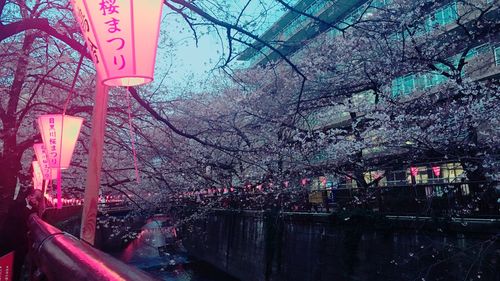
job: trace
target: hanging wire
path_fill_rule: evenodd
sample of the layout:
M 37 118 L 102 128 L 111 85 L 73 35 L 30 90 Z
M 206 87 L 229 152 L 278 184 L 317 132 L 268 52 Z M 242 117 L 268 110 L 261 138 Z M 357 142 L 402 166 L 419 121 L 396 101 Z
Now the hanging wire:
M 139 175 L 138 166 L 137 155 L 135 145 L 135 136 L 132 124 L 131 109 L 131 103 L 130 98 L 129 87 L 126 87 L 126 95 L 128 107 L 128 116 L 129 132 L 131 140 L 131 144 L 133 155 L 134 165 L 136 177 L 136 180 L 138 184 L 140 183 L 140 179 Z
M 81 54 L 77 67 L 75 75 L 72 82 L 70 90 L 63 108 L 63 116 L 65 115 L 67 108 L 72 97 L 72 93 L 73 95 L 75 85 L 80 71 L 84 56 L 85 55 Z
M 80 71 L 84 56 L 84 54 L 81 54 L 73 80 L 71 86 L 70 90 L 65 102 L 63 109 L 61 120 L 61 130 L 59 148 L 58 162 L 57 177 L 57 209 L 62 209 L 62 189 L 61 185 L 62 181 L 61 174 L 62 147 L 62 142 L 64 127 L 64 119 L 66 112 L 67 108 L 72 97 L 78 76 Z

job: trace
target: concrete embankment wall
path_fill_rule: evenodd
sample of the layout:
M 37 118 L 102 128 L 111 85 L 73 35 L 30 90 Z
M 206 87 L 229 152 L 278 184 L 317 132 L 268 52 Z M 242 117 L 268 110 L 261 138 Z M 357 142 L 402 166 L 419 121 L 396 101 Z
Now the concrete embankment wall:
M 211 264 L 243 281 L 260 280 L 306 281 L 312 280 L 462 280 L 468 274 L 482 275 L 479 280 L 493 280 L 499 276 L 497 263 L 500 263 L 498 235 L 499 227 L 498 221 L 491 220 L 448 223 L 427 218 L 422 219 L 408 218 L 389 219 L 364 215 L 343 215 L 283 214 L 274 212 L 228 211 L 219 210 L 213 212 L 183 229 L 184 245 L 192 255 Z

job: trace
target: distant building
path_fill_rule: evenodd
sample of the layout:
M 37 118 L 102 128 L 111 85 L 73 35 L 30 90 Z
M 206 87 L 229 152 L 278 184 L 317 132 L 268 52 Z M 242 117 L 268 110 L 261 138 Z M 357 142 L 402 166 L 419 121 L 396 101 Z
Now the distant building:
M 318 35 L 326 33 L 334 39 L 338 36 L 344 36 L 342 30 L 360 19 L 366 19 L 371 17 L 386 5 L 390 5 L 393 0 L 375 0 L 371 1 L 361 0 L 298 0 L 295 5 L 260 36 L 261 41 L 269 42 L 277 51 L 293 60 L 295 56 L 300 56 L 301 49 L 308 44 L 312 44 Z M 424 158 L 420 164 L 401 163 L 399 167 L 384 170 L 376 168 L 381 159 L 405 152 L 397 149 L 388 150 L 382 147 L 363 150 L 363 157 L 368 160 L 373 160 L 373 170 L 364 172 L 365 181 L 380 186 L 429 185 L 425 192 L 432 196 L 443 195 L 442 184 L 466 182 L 464 168 L 454 159 L 433 159 L 432 163 Z M 482 80 L 500 77 L 500 42 L 498 30 L 476 39 L 474 44 L 465 57 L 467 63 L 462 72 L 463 76 L 473 80 Z M 439 7 L 429 11 L 416 32 L 424 34 L 433 32 L 447 34 L 453 33 L 457 36 L 464 36 L 456 22 L 460 16 L 465 22 L 474 20 L 477 14 L 469 13 L 461 1 L 439 1 Z M 435 72 L 408 73 L 395 77 L 386 83 L 387 94 L 394 98 L 410 98 L 413 93 L 424 90 L 428 90 L 446 81 L 446 77 Z M 334 111 L 330 109 L 310 113 L 313 129 L 320 130 L 327 128 L 341 128 L 349 125 L 352 120 L 352 113 Z M 259 42 L 254 42 L 253 47 L 249 47 L 239 54 L 238 60 L 246 61 L 251 67 L 262 66 L 281 59 L 280 54 Z M 331 176 L 328 182 L 330 186 L 350 188 L 358 187 L 356 181 L 349 177 L 341 178 Z M 499 6 L 492 0 L 476 0 L 478 5 L 493 5 L 487 12 L 487 17 L 499 20 Z M 362 91 L 352 95 L 349 100 L 355 103 L 374 102 L 370 91 Z M 456 49 L 447 50 L 448 61 L 454 64 L 466 47 L 457 44 Z M 399 40 L 406 35 L 402 32 L 395 31 L 391 39 Z M 461 185 L 462 193 L 469 194 L 468 185 Z M 317 155 L 317 161 L 321 162 L 325 156 Z M 375 180 L 382 175 L 383 179 Z M 358 116 L 363 114 L 359 111 Z

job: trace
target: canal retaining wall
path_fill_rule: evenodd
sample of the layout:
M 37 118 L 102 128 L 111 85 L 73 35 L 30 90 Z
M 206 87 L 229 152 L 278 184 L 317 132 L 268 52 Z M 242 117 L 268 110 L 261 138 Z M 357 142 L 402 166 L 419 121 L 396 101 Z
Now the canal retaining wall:
M 184 245 L 190 254 L 213 265 L 243 281 L 264 280 L 302 281 L 313 280 L 497 280 L 499 275 L 500 251 L 498 238 L 499 224 L 496 219 L 454 220 L 450 219 L 444 220 L 422 217 L 379 217 L 368 214 L 330 214 L 290 213 L 218 210 L 212 212 L 205 217 L 185 227 L 182 233 Z

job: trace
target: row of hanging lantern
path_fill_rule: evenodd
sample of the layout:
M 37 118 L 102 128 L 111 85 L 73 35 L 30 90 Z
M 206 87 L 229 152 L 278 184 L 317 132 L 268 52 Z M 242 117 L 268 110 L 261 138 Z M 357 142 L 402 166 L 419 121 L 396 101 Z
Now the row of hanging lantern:
M 79 198 L 74 198 L 66 199 L 68 198 L 64 198 L 62 199 L 62 203 L 64 206 L 73 205 L 82 205 L 84 202 L 84 200 Z M 50 194 L 45 194 L 45 197 L 47 201 L 48 202 L 52 205 L 55 206 L 57 203 L 57 198 L 53 198 Z
M 37 143 L 33 146 L 37 161 L 32 161 L 33 170 L 34 174 L 33 181 L 35 189 L 41 189 L 46 191 L 49 182 L 55 179 L 58 181 L 57 198 L 57 207 L 61 208 L 63 203 L 62 199 L 61 180 L 60 174 L 62 169 L 69 168 L 71 160 L 78 136 L 83 122 L 83 118 L 75 117 L 62 114 L 53 114 L 51 115 L 43 115 L 38 117 L 37 121 L 43 143 Z M 44 187 L 42 183 L 46 183 Z
M 72 0 L 73 13 L 81 29 L 90 55 L 95 65 L 99 80 L 106 86 L 137 86 L 153 82 L 155 61 L 163 0 L 104 0 L 100 1 L 78 0 Z M 37 161 L 33 161 L 33 183 L 35 188 L 43 189 L 43 184 L 58 179 L 57 202 L 57 207 L 61 209 L 63 202 L 61 188 L 61 169 L 67 169 L 70 164 L 73 152 L 83 119 L 67 115 L 63 114 L 47 115 L 40 116 L 37 121 L 43 142 L 33 145 Z
M 436 165 L 432 165 L 431 167 L 434 175 L 439 178 L 441 170 L 440 166 Z M 419 168 L 417 167 L 412 166 L 411 168 L 410 166 L 410 173 L 412 177 L 416 177 L 419 173 Z

